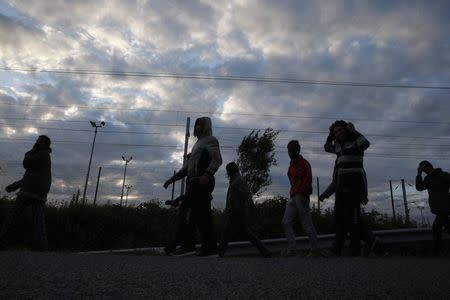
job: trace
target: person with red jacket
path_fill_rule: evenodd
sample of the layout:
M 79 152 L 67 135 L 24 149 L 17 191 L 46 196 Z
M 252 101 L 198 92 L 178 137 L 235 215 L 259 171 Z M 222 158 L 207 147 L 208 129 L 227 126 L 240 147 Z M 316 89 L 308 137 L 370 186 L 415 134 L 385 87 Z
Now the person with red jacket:
M 295 232 L 293 228 L 293 222 L 298 212 L 299 217 L 300 217 L 303 229 L 309 237 L 311 245 L 311 251 L 310 256 L 320 256 L 320 253 L 318 249 L 317 234 L 312 221 L 309 204 L 310 202 L 310 196 L 312 193 L 312 175 L 310 163 L 300 155 L 301 146 L 297 140 L 292 140 L 287 144 L 288 154 L 291 159 L 287 174 L 291 184 L 290 193 L 290 198 L 287 202 L 282 224 L 288 241 L 287 256 L 296 256 L 296 247 Z

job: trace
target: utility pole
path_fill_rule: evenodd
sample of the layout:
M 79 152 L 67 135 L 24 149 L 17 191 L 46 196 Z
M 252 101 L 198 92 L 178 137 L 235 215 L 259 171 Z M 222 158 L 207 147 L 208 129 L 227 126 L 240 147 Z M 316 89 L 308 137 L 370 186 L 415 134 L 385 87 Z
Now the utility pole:
M 172 185 L 172 191 L 171 200 L 173 201 L 174 200 L 174 196 L 175 182 L 173 182 Z M 175 169 L 173 175 L 177 174 L 176 173 Z
M 133 186 L 134 185 L 125 185 L 126 190 L 126 194 L 125 207 L 127 206 L 127 203 L 129 191 Z
M 94 137 L 91 150 L 90 156 L 87 173 L 84 187 L 82 201 L 83 205 L 86 201 L 86 191 L 89 177 L 91 164 L 96 138 L 98 128 L 105 126 L 105 122 L 103 121 L 99 122 L 101 123 L 97 125 L 97 123 L 92 121 L 90 121 L 91 126 L 95 128 Z
M 393 181 L 389 180 L 390 189 L 391 201 L 392 206 L 393 218 L 394 223 L 396 219 L 395 209 L 394 202 L 393 194 L 392 183 L 392 182 Z
M 127 167 L 128 163 L 132 160 L 132 156 L 130 156 L 127 160 L 123 155 L 122 158 L 124 162 L 125 160 L 125 165 L 123 178 L 123 182 L 120 201 L 120 206 L 122 206 L 122 202 L 123 198 L 125 183 Z
M 407 198 L 406 194 L 405 183 L 404 179 L 401 180 L 403 195 L 404 200 L 405 214 L 405 220 L 406 224 L 408 224 L 410 223 L 409 208 L 408 210 Z
M 320 203 L 319 198 L 320 192 L 319 177 L 317 177 L 317 191 L 318 203 L 317 201 L 318 205 L 318 208 L 319 216 L 321 212 L 320 207 Z
M 98 190 L 99 184 L 99 182 L 101 174 L 102 167 L 99 167 L 98 175 L 97 180 L 96 188 L 95 193 L 93 204 L 95 207 L 96 203 Z
M 77 190 L 76 199 L 76 204 L 78 204 L 80 193 L 80 189 Z
M 423 212 L 424 206 L 419 206 L 418 209 L 420 209 L 421 215 L 422 226 L 426 225 L 425 224 L 425 220 L 423 216 Z
M 190 135 L 189 129 L 190 125 L 190 117 L 187 117 L 186 126 L 185 141 L 183 159 L 183 167 L 184 167 L 186 163 L 188 144 L 188 142 Z M 185 178 L 183 178 L 181 184 L 180 196 L 184 194 L 185 186 Z

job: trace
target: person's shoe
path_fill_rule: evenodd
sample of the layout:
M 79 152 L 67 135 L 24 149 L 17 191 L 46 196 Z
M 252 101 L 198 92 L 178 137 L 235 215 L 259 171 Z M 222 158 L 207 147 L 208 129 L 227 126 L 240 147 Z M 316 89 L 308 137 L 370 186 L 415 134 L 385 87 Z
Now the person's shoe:
M 169 254 L 172 256 L 181 257 L 193 255 L 195 254 L 195 250 L 193 249 L 186 249 L 180 248 Z
M 264 258 L 271 258 L 272 257 L 272 253 L 270 252 L 265 252 L 267 253 L 263 253 L 260 255 Z
M 201 250 L 195 254 L 198 256 L 201 257 L 217 257 L 218 255 L 218 251 L 216 250 Z
M 378 237 L 375 237 L 373 241 L 369 244 L 364 245 L 363 250 L 363 255 L 361 256 L 368 257 L 369 257 L 371 253 L 373 253 L 378 256 L 385 256 L 386 251 L 380 241 Z
M 312 250 L 305 256 L 308 258 L 317 258 L 325 256 L 321 253 L 321 251 L 317 249 L 316 250 Z
M 297 256 L 297 251 L 295 250 L 285 250 L 280 253 L 281 258 L 282 257 L 293 257 Z
M 163 249 L 165 254 L 168 256 L 171 256 L 173 251 L 174 250 L 168 247 L 164 247 L 164 249 Z
M 218 250 L 218 252 L 217 252 L 219 257 L 223 258 L 225 255 L 225 251 L 223 250 Z
M 337 258 L 342 256 L 340 251 L 338 251 L 334 249 L 329 249 L 331 250 L 326 250 L 322 252 L 322 256 L 324 257 L 331 258 Z

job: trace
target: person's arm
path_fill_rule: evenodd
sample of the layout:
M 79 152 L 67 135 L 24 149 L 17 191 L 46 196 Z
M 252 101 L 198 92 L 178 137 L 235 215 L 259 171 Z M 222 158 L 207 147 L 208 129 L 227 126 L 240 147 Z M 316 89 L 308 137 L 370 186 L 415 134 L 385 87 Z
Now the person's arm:
M 325 191 L 320 194 L 322 195 L 319 195 L 319 201 L 321 201 L 321 202 L 330 197 L 335 193 L 335 186 L 334 182 L 331 182 L 329 186 L 325 189 Z
M 180 169 L 180 170 L 167 180 L 165 181 L 164 185 L 163 185 L 166 190 L 168 186 L 173 183 L 180 179 L 184 178 L 187 174 L 187 162 L 184 167 Z
M 23 161 L 23 165 L 26 170 L 34 171 L 39 170 L 46 169 L 44 168 L 50 167 L 51 163 L 50 156 L 49 152 L 45 149 L 34 149 L 26 153 Z
M 205 171 L 206 174 L 212 176 L 214 175 L 222 164 L 222 160 L 219 143 L 217 139 L 215 137 L 211 137 L 211 138 L 210 142 L 206 145 L 206 149 L 208 153 L 210 158 L 210 162 L 208 166 Z
M 20 188 L 21 188 L 22 184 L 22 180 L 18 180 L 20 181 L 17 181 L 5 187 L 6 192 L 10 193 L 15 191 Z
M 444 172 L 444 180 L 450 187 L 450 173 L 446 172 Z
M 355 141 L 357 147 L 362 151 L 364 151 L 368 149 L 370 145 L 370 142 L 360 133 L 355 129 L 353 124 L 348 122 L 347 129 L 349 133 Z
M 248 211 L 249 208 L 252 209 L 255 207 L 255 203 L 254 205 L 252 194 L 248 185 L 244 180 L 242 180 L 242 184 L 240 184 L 239 189 L 239 193 L 244 214 L 245 213 L 246 214 L 250 213 Z
M 335 146 L 333 142 L 334 141 L 334 137 L 332 131 L 331 133 L 331 129 L 330 132 L 327 138 L 326 142 L 324 146 L 324 150 L 329 153 L 336 153 L 335 148 Z
M 423 169 L 419 166 L 417 170 L 416 183 L 416 190 L 418 191 L 422 191 L 427 189 L 427 185 L 425 181 L 422 178 L 422 174 L 421 176 L 422 170 Z

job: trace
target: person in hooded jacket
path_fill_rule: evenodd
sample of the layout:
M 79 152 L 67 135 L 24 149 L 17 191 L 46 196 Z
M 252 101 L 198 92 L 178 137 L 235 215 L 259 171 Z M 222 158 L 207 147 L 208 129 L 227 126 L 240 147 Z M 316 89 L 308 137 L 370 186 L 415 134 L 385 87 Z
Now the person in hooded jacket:
M 214 175 L 222 164 L 222 159 L 218 139 L 212 135 L 212 126 L 210 117 L 201 117 L 195 120 L 194 129 L 194 136 L 198 138 L 192 149 L 190 158 L 185 165 L 173 176 L 164 183 L 165 189 L 172 183 L 185 177 L 187 178 L 186 185 L 186 197 L 192 208 L 192 212 L 191 221 L 199 230 L 201 238 L 201 248 L 198 254 L 200 256 L 207 256 L 216 254 L 217 250 L 216 238 L 214 234 L 211 210 L 212 193 L 214 189 L 215 183 Z
M 225 213 L 226 223 L 222 235 L 222 239 L 219 248 L 219 256 L 223 257 L 227 249 L 228 243 L 233 237 L 239 234 L 244 235 L 259 251 L 262 257 L 270 257 L 271 253 L 257 237 L 250 228 L 249 224 L 249 220 L 250 211 L 254 206 L 251 192 L 245 180 L 240 174 L 238 165 L 234 162 L 231 162 L 226 165 L 226 170 L 229 181 L 229 187 L 227 193 Z
M 450 233 L 450 196 L 449 192 L 450 186 L 450 174 L 444 171 L 440 168 L 434 168 L 432 164 L 428 161 L 425 160 L 420 162 L 417 169 L 416 184 L 416 189 L 419 191 L 427 190 L 429 197 L 428 201 L 432 213 L 436 216 L 432 226 L 433 238 L 433 254 L 438 257 L 440 253 L 440 247 L 442 236 L 442 227 L 445 227 L 449 235 Z M 426 176 L 422 180 L 422 172 L 425 172 Z
M 24 211 L 25 207 L 31 205 L 33 218 L 34 230 L 33 250 L 42 251 L 46 251 L 48 246 L 46 237 L 44 209 L 47 196 L 51 186 L 52 181 L 51 168 L 51 160 L 50 156 L 51 150 L 50 146 L 51 142 L 49 136 L 41 135 L 38 138 L 32 149 L 26 153 L 23 161 L 23 165 L 25 172 L 21 180 L 13 183 L 6 187 L 6 192 L 12 192 L 18 189 L 17 197 L 5 220 L 0 233 L 0 248 L 5 248 L 7 245 L 14 227 L 18 216 Z

